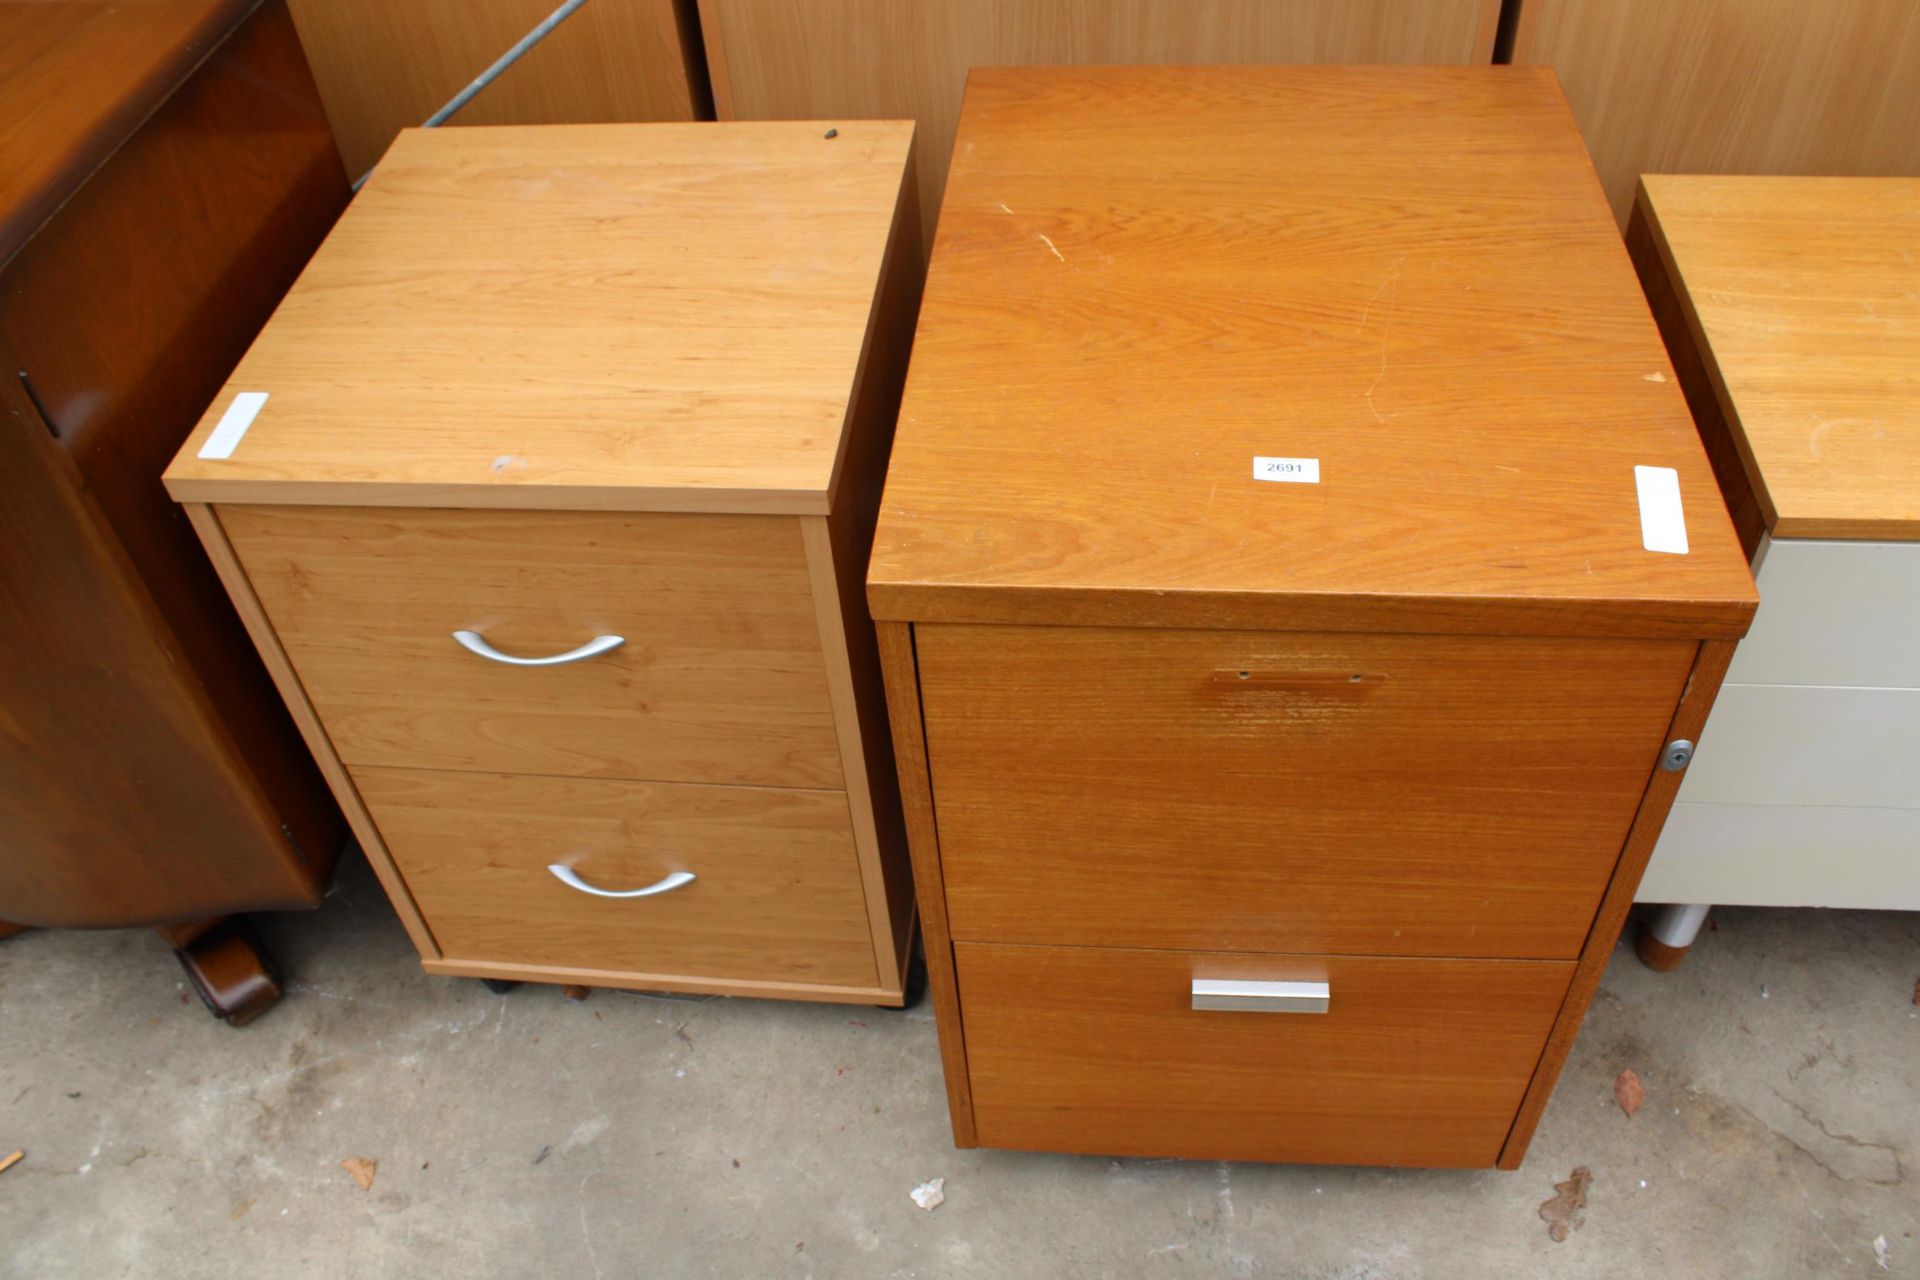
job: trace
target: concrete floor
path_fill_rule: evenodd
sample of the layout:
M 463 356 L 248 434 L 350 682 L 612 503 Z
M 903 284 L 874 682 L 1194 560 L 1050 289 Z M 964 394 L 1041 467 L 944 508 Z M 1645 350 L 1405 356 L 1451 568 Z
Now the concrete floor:
M 11 1277 L 743 1277 L 1554 1277 L 1920 1275 L 1920 915 L 1724 910 L 1683 971 L 1657 976 L 1620 951 L 1522 1172 L 1387 1171 L 1050 1157 L 951 1148 L 931 1014 L 597 992 L 584 1004 L 533 986 L 497 998 L 475 982 L 426 977 L 367 869 L 356 861 L 318 914 L 265 920 L 263 930 L 290 974 L 289 998 L 247 1030 L 230 1031 L 205 1016 L 152 934 L 26 934 L 0 945 L 0 1154 L 24 1147 L 26 1160 L 0 1176 L 0 1275 Z M 1584 1227 L 1556 1245 L 1536 1211 L 1576 1164 L 1594 1173 Z M 1613 1103 L 1612 1081 L 1624 1066 L 1644 1078 L 1647 1104 L 1631 1121 Z M 930 1177 L 946 1178 L 944 1207 L 922 1212 L 907 1192 Z M 375 1184 L 363 1192 L 338 1164 L 355 1155 L 379 1161 Z

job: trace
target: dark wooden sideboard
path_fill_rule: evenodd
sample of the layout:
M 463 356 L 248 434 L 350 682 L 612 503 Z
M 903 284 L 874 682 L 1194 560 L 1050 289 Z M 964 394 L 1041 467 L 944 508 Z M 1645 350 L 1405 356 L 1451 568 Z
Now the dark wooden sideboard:
M 82 2 L 0 6 L 0 729 L 0 921 L 39 927 L 155 926 L 175 945 L 215 1013 L 240 1023 L 277 998 L 277 982 L 229 915 L 316 905 L 344 835 L 344 822 L 185 520 L 161 488 L 160 472 L 347 201 L 346 176 L 283 0 L 164 0 L 120 6 Z

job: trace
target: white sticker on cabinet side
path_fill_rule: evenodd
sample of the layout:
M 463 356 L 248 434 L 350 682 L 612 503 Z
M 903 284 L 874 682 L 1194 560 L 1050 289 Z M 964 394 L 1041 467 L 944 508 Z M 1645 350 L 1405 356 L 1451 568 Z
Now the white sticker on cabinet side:
M 269 397 L 269 392 L 239 392 L 199 451 L 196 457 L 217 460 L 230 458 Z
M 1634 469 L 1644 548 L 1649 551 L 1676 554 L 1688 554 L 1689 547 L 1677 472 L 1674 468 L 1637 465 Z

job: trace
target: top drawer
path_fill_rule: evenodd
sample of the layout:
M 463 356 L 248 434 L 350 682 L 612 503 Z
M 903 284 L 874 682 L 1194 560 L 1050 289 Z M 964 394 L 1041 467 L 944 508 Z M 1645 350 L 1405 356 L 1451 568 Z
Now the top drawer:
M 1694 642 L 922 625 L 915 632 L 949 925 L 956 940 L 1159 948 L 1558 959 L 1578 955 L 1639 803 L 1696 652 Z
M 1858 688 L 1920 689 L 1920 645 L 1913 641 L 1920 628 L 1920 543 L 1775 539 L 1768 542 L 1756 576 L 1762 598 L 1750 632 L 1738 647 L 1726 680 L 1729 684 L 1822 685 Z
M 815 610 L 798 522 L 775 516 L 221 506 L 219 517 L 340 758 L 348 764 L 679 781 L 837 788 L 843 784 Z M 617 649 L 558 666 L 514 666 L 468 652 L 452 635 L 473 631 L 502 654 L 529 657 L 563 654 L 605 634 L 624 638 Z

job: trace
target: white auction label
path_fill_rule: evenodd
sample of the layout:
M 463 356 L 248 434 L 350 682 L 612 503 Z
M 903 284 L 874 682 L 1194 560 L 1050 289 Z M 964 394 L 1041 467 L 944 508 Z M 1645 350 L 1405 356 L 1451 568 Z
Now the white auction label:
M 1252 461 L 1252 478 L 1263 481 L 1299 483 L 1318 483 L 1320 479 L 1320 463 L 1318 458 L 1266 457 L 1255 456 Z
M 1677 471 L 1673 468 L 1638 465 L 1634 469 L 1644 548 L 1648 551 L 1675 554 L 1688 554 L 1689 546 Z
M 197 453 L 198 458 L 220 460 L 229 459 L 253 423 L 259 412 L 269 398 L 269 393 L 246 391 L 238 393 Z

